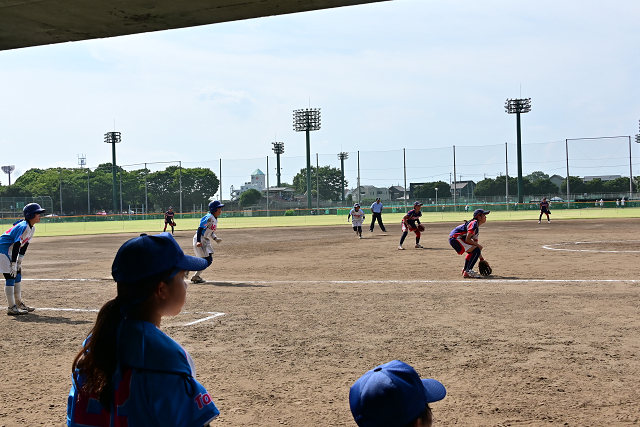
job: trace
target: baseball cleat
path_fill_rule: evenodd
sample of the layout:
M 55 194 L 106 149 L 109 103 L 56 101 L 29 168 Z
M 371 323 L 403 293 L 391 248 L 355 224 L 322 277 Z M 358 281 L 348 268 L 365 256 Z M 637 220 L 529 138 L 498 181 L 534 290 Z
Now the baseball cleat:
M 364 238 L 360 235 L 358 236 L 360 240 L 361 239 Z
M 23 315 L 29 313 L 25 310 L 23 310 L 17 307 L 19 306 L 15 305 L 11 307 L 8 307 L 7 311 L 7 315 Z
M 548 223 L 550 223 L 550 220 L 548 220 Z
M 28 312 L 32 312 L 36 310 L 34 309 L 36 308 L 27 306 L 24 302 L 19 303 L 21 304 L 17 304 L 17 307 L 22 310 L 26 310 Z
M 538 224 L 541 224 L 541 221 L 539 219 Z
M 403 246 L 401 245 L 399 245 L 398 248 L 398 250 L 404 250 Z
M 417 244 L 416 243 L 415 248 L 423 249 L 423 246 L 419 244 Z
M 195 276 L 191 278 L 191 282 L 194 283 L 204 283 L 205 281 L 205 280 L 198 276 Z
M 477 273 L 475 271 L 469 270 L 471 271 L 465 271 L 463 274 L 463 278 L 474 278 L 478 279 L 482 277 Z

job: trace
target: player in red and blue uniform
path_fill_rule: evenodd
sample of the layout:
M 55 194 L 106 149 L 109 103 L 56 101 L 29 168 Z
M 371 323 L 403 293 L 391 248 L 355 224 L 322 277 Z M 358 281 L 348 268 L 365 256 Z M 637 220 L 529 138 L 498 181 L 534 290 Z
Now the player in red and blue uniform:
M 549 208 L 549 202 L 545 199 L 547 198 L 543 198 L 539 205 L 540 207 L 540 214 L 538 223 L 540 224 L 541 223 L 541 219 L 543 214 L 546 214 L 547 219 L 548 223 L 550 223 L 550 219 L 549 215 L 551 214 Z
M 406 215 L 402 218 L 401 225 L 403 234 L 402 234 L 398 248 L 400 250 L 404 250 L 403 243 L 409 232 L 414 232 L 416 236 L 416 241 L 415 248 L 421 249 L 424 247 L 419 244 L 421 235 L 421 233 L 417 226 L 421 223 L 419 218 L 422 216 L 421 208 L 423 204 L 417 201 L 415 201 L 413 209 L 408 211 Z
M 171 227 L 171 231 L 172 235 L 174 232 L 174 228 L 176 225 L 174 221 L 174 217 L 175 213 L 170 205 L 169 210 L 165 212 L 164 227 L 163 233 L 164 232 L 166 232 L 167 226 L 168 225 L 172 226 Z
M 462 224 L 453 229 L 449 236 L 449 243 L 459 255 L 465 254 L 465 262 L 462 274 L 464 278 L 482 278 L 479 274 L 473 270 L 476 262 L 484 260 L 481 254 L 482 246 L 478 242 L 479 226 L 486 222 L 486 216 L 491 212 L 481 209 L 476 209 L 473 214 L 473 219 Z
M 205 387 L 196 380 L 194 361 L 185 349 L 160 329 L 161 317 L 178 315 L 185 303 L 187 287 L 185 280 L 187 271 L 205 269 L 207 260 L 186 255 L 169 232 L 154 236 L 142 235 L 124 243 L 117 253 L 112 266 L 112 275 L 117 284 L 117 297 L 105 303 L 98 314 L 96 322 L 73 363 L 72 383 L 67 406 L 67 426 L 72 427 L 145 427 L 149 426 L 184 427 L 205 427 L 220 414 Z
M 5 294 L 8 302 L 7 315 L 21 315 L 26 314 L 35 310 L 35 308 L 27 306 L 22 299 L 21 287 L 22 271 L 22 262 L 27 249 L 35 231 L 35 224 L 40 222 L 41 216 L 45 211 L 38 203 L 29 203 L 23 208 L 23 212 L 25 219 L 17 222 L 8 230 L 0 236 L 0 271 L 3 275 L 5 280 Z

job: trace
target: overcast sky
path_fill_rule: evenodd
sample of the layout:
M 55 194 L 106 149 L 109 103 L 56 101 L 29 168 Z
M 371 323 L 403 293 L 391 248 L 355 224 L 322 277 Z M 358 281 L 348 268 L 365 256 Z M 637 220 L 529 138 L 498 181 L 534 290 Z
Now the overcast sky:
M 566 175 L 565 138 L 637 135 L 640 116 L 640 4 L 637 0 L 556 2 L 394 0 L 387 2 L 152 33 L 0 52 L 0 163 L 16 165 L 16 177 L 30 168 L 77 167 L 79 154 L 85 154 L 90 168 L 111 161 L 110 146 L 103 142 L 103 134 L 114 129 L 123 134 L 116 162 L 123 165 L 181 160 L 186 167 L 210 167 L 217 173 L 222 158 L 223 190 L 227 198 L 229 186 L 243 184 L 257 167 L 266 172 L 266 156 L 270 156 L 270 184 L 275 184 L 275 158 L 270 146 L 274 140 L 285 142 L 282 180 L 288 182 L 305 164 L 305 136 L 292 130 L 292 110 L 310 106 L 322 110 L 322 129 L 311 134 L 312 162 L 339 167 L 337 152 L 350 152 L 346 165 L 350 187 L 356 183 L 357 154 L 360 150 L 362 184 L 385 186 L 403 183 L 403 148 L 407 148 L 407 181 L 450 180 L 455 144 L 457 174 L 476 181 L 505 172 L 505 143 L 509 143 L 509 175 L 515 175 L 516 117 L 504 112 L 505 98 L 532 97 L 532 111 L 522 116 L 524 174 L 540 169 L 550 174 Z M 571 175 L 629 174 L 629 144 L 627 138 L 595 141 L 573 141 L 569 144 Z M 634 175 L 640 175 L 639 146 L 633 141 Z

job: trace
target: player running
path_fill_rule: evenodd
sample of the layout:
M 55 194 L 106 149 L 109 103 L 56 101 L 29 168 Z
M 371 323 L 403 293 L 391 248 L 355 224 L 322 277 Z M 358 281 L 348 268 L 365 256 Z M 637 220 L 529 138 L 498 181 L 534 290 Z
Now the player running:
M 170 205 L 169 210 L 165 212 L 164 227 L 163 233 L 164 232 L 166 232 L 167 226 L 168 225 L 172 226 L 171 227 L 171 233 L 174 234 L 174 226 L 175 228 L 176 224 L 174 221 L 174 217 L 175 213 Z
M 206 259 L 210 265 L 212 262 L 212 256 L 214 252 L 212 241 L 219 243 L 223 240 L 216 236 L 215 232 L 217 229 L 218 218 L 220 215 L 224 206 L 221 202 L 216 200 L 209 204 L 209 213 L 202 218 L 196 233 L 193 238 L 193 245 L 196 256 Z M 196 283 L 203 283 L 206 281 L 200 276 L 204 269 L 196 272 L 191 279 L 191 282 Z
M 353 229 L 358 237 L 362 240 L 362 225 L 365 219 L 365 215 L 364 211 L 360 209 L 360 204 L 355 203 L 353 207 L 348 215 L 348 222 L 351 217 Z
M 423 231 L 425 227 L 421 226 L 420 218 L 422 215 L 421 208 L 423 204 L 417 201 L 415 201 L 413 209 L 408 211 L 401 221 L 402 231 L 403 233 L 401 237 L 399 247 L 398 245 L 398 250 L 404 250 L 403 243 L 409 232 L 414 232 L 416 236 L 416 241 L 415 248 L 421 249 L 424 247 L 419 244 L 421 235 L 421 231 Z
M 3 274 L 5 281 L 5 294 L 8 302 L 7 315 L 23 315 L 34 311 L 35 308 L 27 306 L 22 299 L 21 289 L 22 269 L 23 258 L 35 231 L 35 224 L 40 222 L 41 216 L 45 211 L 38 203 L 29 203 L 23 208 L 23 212 L 25 219 L 17 222 L 0 237 L 0 270 Z
M 185 302 L 187 292 L 186 271 L 206 268 L 207 261 L 185 254 L 169 232 L 153 236 L 142 235 L 126 242 L 119 248 L 112 265 L 112 275 L 117 285 L 117 296 L 103 305 L 97 316 L 96 322 L 72 363 L 72 385 L 67 402 L 67 427 L 95 427 L 126 426 L 131 427 L 166 426 L 205 427 L 219 415 L 219 411 L 205 387 L 196 380 L 194 360 L 183 347 L 160 329 L 162 317 L 179 315 Z
M 473 214 L 473 219 L 462 224 L 453 229 L 449 236 L 449 243 L 459 255 L 465 254 L 465 262 L 462 274 L 464 278 L 482 278 L 479 274 L 472 270 L 478 260 L 485 261 L 481 255 L 482 245 L 478 244 L 479 226 L 486 222 L 486 216 L 491 212 L 480 209 L 476 209 Z
M 540 207 L 540 214 L 538 224 L 542 223 L 541 222 L 542 214 L 546 214 L 547 219 L 548 223 L 550 223 L 550 219 L 549 215 L 551 214 L 549 208 L 549 202 L 545 199 L 547 198 L 543 198 L 539 205 Z

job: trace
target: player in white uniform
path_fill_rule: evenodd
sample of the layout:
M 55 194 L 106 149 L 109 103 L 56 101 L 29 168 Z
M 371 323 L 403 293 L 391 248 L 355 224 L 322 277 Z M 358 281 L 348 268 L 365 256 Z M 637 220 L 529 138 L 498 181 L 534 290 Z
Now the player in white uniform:
M 212 242 L 220 243 L 222 239 L 216 236 L 215 232 L 217 229 L 217 219 L 221 213 L 224 206 L 221 202 L 216 200 L 209 204 L 209 213 L 202 218 L 198 229 L 193 238 L 193 243 L 195 255 L 199 257 L 204 258 L 208 261 L 209 265 L 212 263 L 212 255 L 214 252 Z M 194 283 L 203 283 L 206 281 L 199 275 L 205 270 L 200 270 L 195 273 L 191 280 Z
M 348 216 L 348 222 L 351 217 L 353 229 L 358 237 L 362 240 L 362 225 L 365 219 L 365 213 L 360 208 L 360 204 L 356 203 L 353 208 L 350 212 Z
M 35 203 L 30 203 L 25 206 L 23 210 L 25 219 L 17 222 L 0 237 L 0 271 L 3 275 L 5 279 L 5 293 L 8 303 L 7 315 L 22 315 L 35 310 L 33 307 L 29 307 L 23 302 L 21 292 L 22 266 L 22 262 L 30 241 L 34 234 L 35 230 L 35 224 L 41 221 L 41 215 L 46 211 L 41 206 Z

